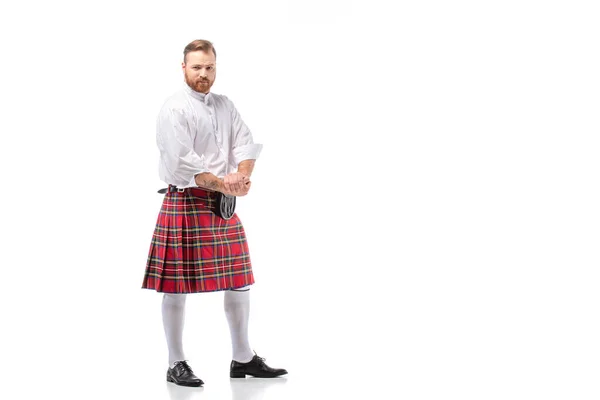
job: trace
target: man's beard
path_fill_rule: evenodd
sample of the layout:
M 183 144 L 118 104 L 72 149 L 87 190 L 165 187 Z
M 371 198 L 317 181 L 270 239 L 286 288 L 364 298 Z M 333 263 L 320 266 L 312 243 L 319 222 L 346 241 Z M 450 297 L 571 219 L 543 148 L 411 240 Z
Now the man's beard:
M 204 79 L 198 78 L 194 79 L 189 77 L 187 73 L 186 72 L 185 77 L 186 83 L 194 90 L 201 93 L 208 93 L 211 87 L 213 82 L 212 82 L 208 79 Z

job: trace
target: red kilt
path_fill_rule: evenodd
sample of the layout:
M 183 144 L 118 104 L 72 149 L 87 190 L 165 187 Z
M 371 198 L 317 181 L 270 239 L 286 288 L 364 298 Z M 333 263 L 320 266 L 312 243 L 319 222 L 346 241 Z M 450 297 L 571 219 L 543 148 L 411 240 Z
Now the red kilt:
M 153 289 L 159 292 L 172 293 L 191 293 L 216 291 L 242 287 L 254 283 L 249 251 L 244 230 L 241 222 L 236 214 L 229 220 L 225 220 L 215 215 L 212 210 L 216 207 L 216 193 L 200 189 L 192 188 L 185 191 L 165 194 L 150 247 L 142 288 Z

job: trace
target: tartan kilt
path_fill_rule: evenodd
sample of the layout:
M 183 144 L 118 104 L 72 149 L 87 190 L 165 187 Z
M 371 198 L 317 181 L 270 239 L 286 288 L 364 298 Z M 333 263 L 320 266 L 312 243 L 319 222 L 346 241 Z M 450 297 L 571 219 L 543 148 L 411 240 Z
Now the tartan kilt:
M 142 288 L 168 293 L 192 293 L 218 291 L 241 287 L 255 283 L 254 279 L 246 236 L 241 222 L 236 213 L 230 220 L 224 220 L 213 213 L 216 203 L 216 193 L 194 188 L 180 192 L 166 193 L 160 210 L 150 246 Z

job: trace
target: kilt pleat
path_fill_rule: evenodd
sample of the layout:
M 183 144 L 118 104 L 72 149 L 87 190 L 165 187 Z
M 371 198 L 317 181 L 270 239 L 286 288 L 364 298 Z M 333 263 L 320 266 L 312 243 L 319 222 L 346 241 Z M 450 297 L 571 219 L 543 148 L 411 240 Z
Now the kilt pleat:
M 192 189 L 181 193 L 177 192 L 165 194 L 150 246 L 142 287 L 166 293 L 189 293 L 219 291 L 246 286 L 254 283 L 254 279 L 246 236 L 242 223 L 236 214 L 229 220 L 225 220 L 215 215 L 213 210 L 216 205 L 215 193 L 197 189 Z

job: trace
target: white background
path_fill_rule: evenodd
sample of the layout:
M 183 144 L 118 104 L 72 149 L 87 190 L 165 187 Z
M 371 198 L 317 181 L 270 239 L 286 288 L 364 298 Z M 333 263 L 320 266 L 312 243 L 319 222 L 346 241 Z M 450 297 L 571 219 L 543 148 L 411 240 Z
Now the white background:
M 1 398 L 170 399 L 324 399 L 361 397 L 407 399 L 597 399 L 600 368 L 599 279 L 600 200 L 598 147 L 600 98 L 599 13 L 594 1 L 214 1 L 5 2 L 0 6 L 2 230 L 1 250 L 2 320 L 0 392 Z M 160 317 L 160 295 L 140 289 L 149 245 L 160 204 L 154 125 L 159 106 L 182 82 L 180 66 L 184 45 L 197 38 L 212 40 L 218 52 L 218 72 L 213 91 L 230 97 L 264 149 L 253 176 L 252 193 L 239 201 L 239 213 L 247 232 L 257 282 L 252 289 L 250 344 L 270 364 L 291 371 L 287 379 L 270 382 L 229 383 L 228 370 L 230 355 L 229 334 L 222 308 L 222 292 L 189 297 L 185 336 L 186 356 L 207 387 L 182 391 L 164 382 L 167 355 Z

